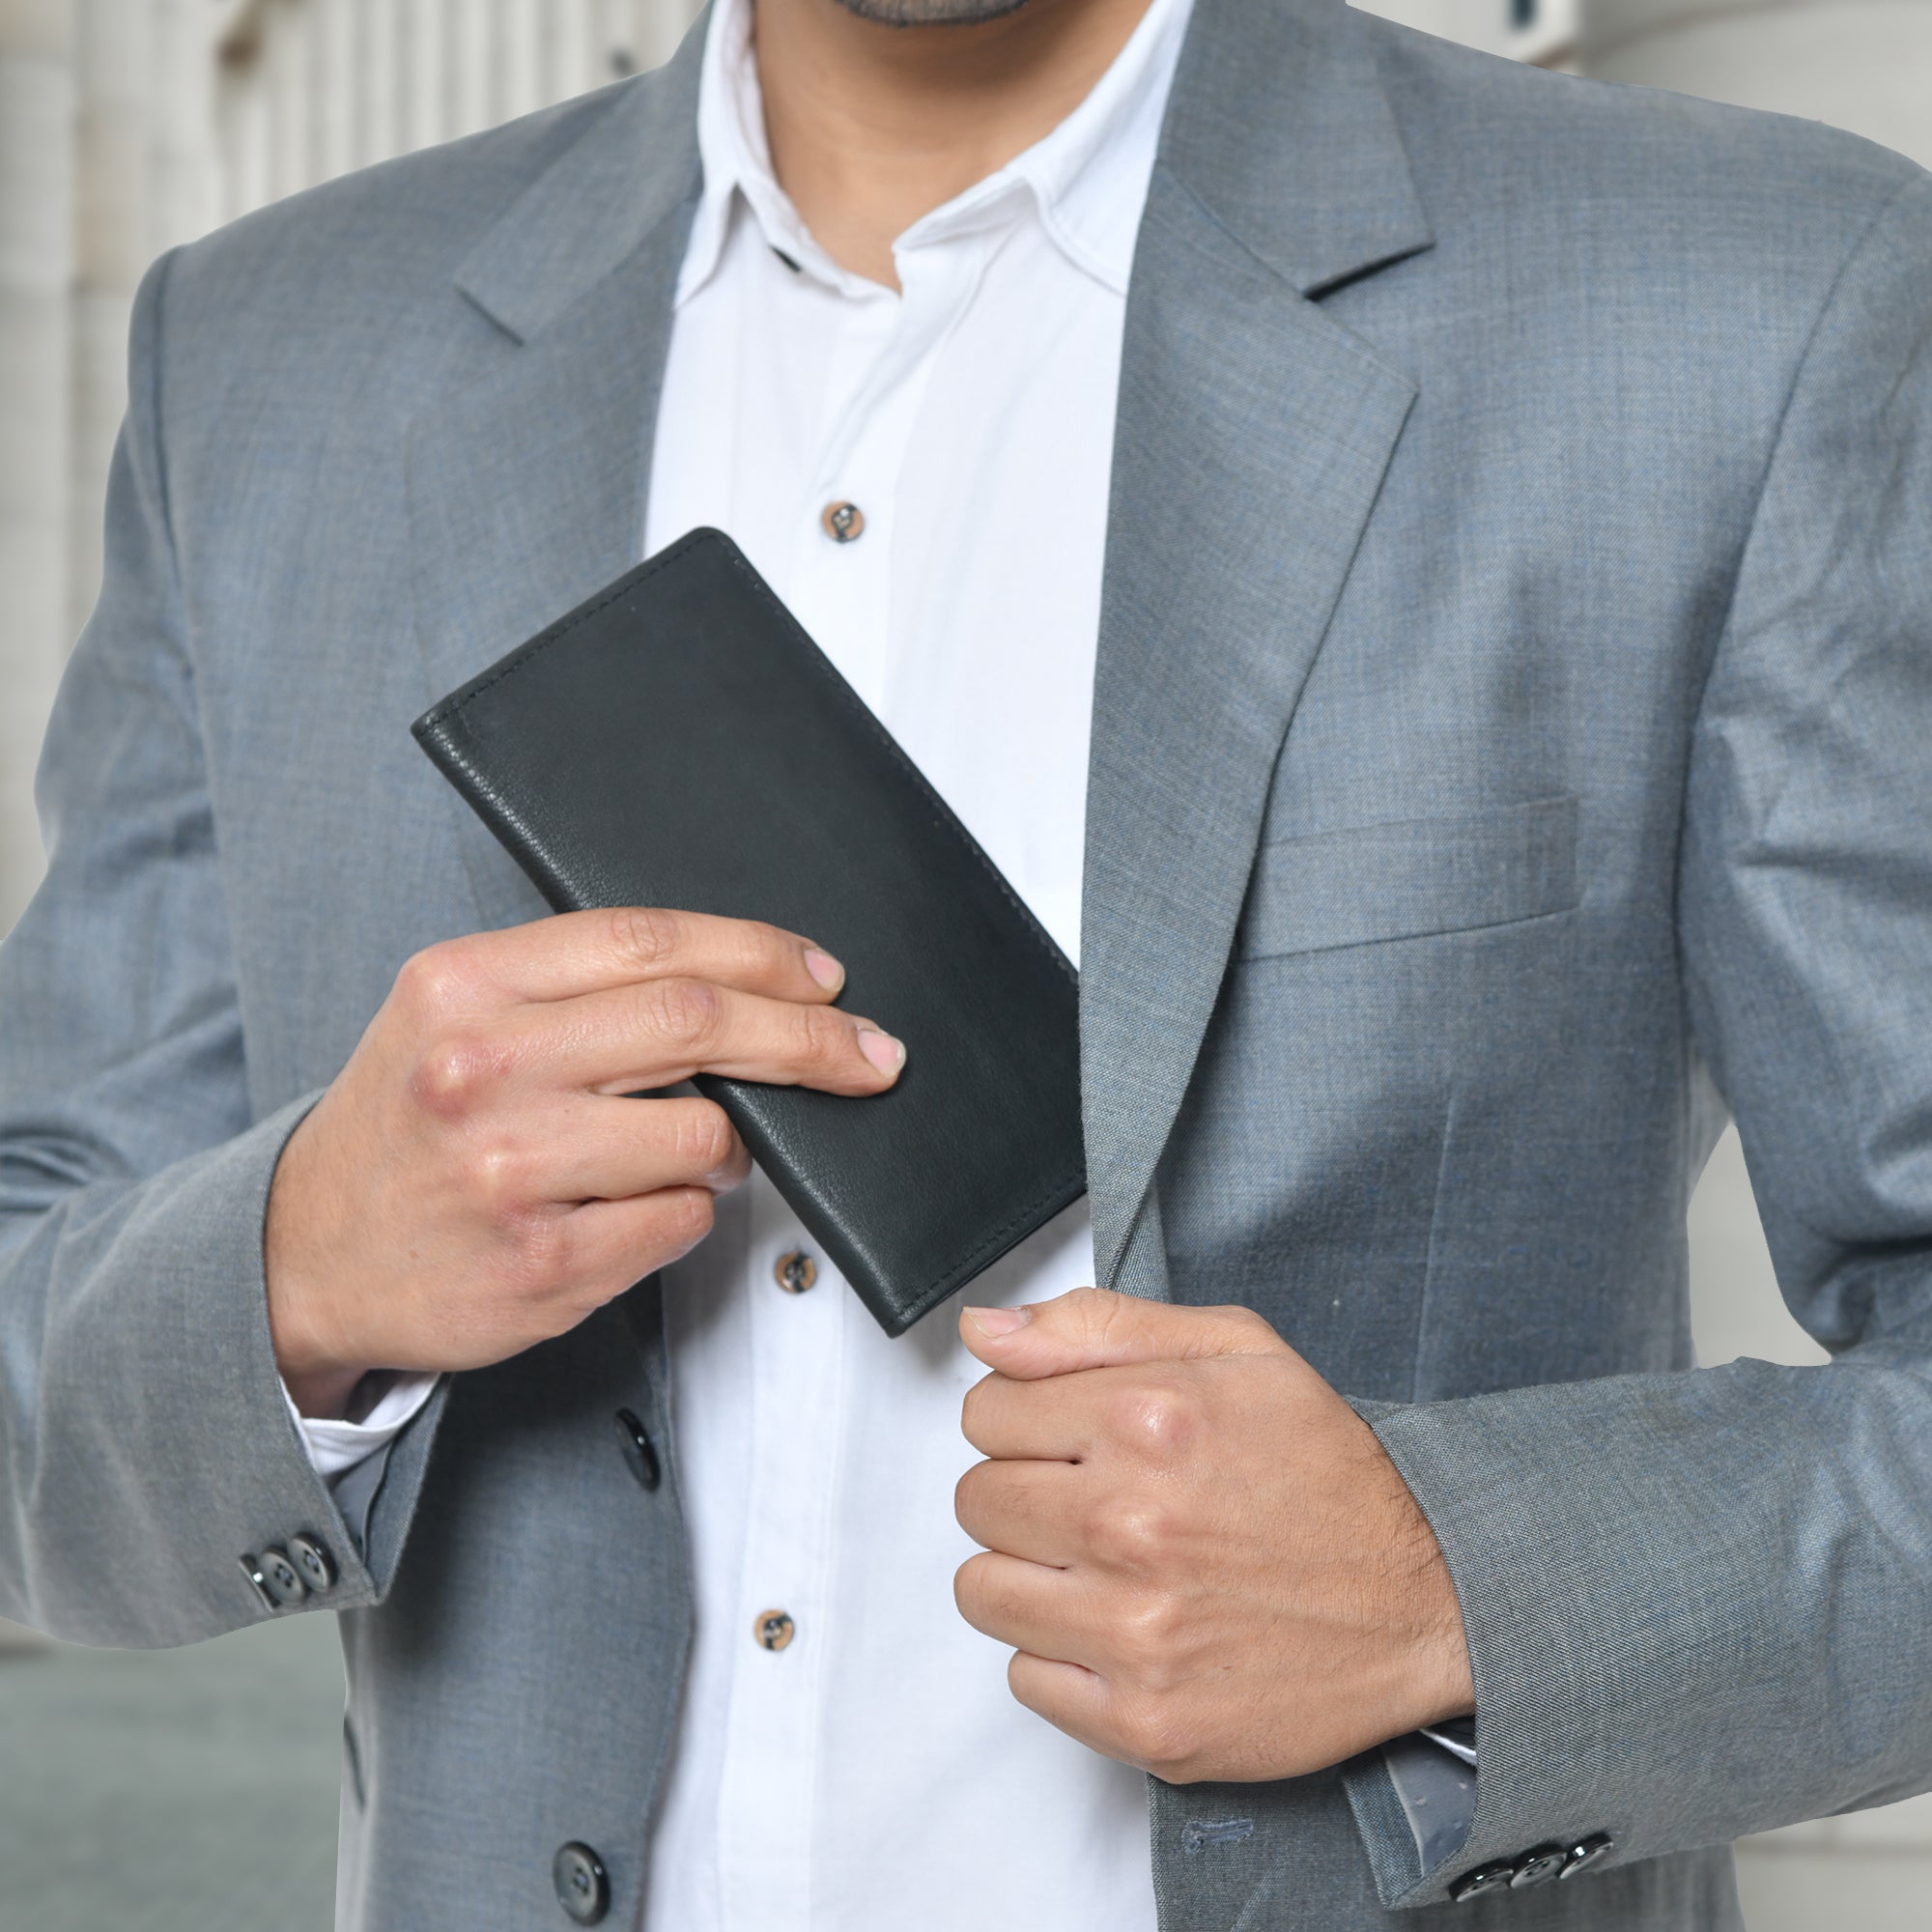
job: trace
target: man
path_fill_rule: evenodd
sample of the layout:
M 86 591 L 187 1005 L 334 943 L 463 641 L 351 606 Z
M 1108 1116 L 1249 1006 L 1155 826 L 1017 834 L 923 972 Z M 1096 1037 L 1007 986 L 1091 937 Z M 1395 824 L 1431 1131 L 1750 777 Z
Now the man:
M 1820 130 L 1518 71 L 1313 0 L 1040 0 L 1014 9 L 724 0 L 661 73 L 275 208 L 157 266 L 139 301 L 101 605 L 76 651 L 43 768 L 50 877 L 4 953 L 4 1612 L 91 1642 L 169 1644 L 310 1606 L 340 1610 L 350 1670 L 339 1917 L 345 1926 L 956 1927 L 1735 1926 L 1731 1837 L 1932 1782 L 1932 183 L 1898 157 Z M 618 1097 L 707 1068 L 867 1096 L 898 1077 L 894 1014 L 849 1014 L 816 937 L 656 910 L 554 920 L 407 741 L 414 713 L 653 548 L 705 520 L 729 527 L 1080 963 L 1090 1198 L 899 1343 L 875 1331 L 703 1101 Z M 1690 1366 L 1683 1208 L 1726 1103 L 1738 1117 L 1787 1299 L 1837 1359 L 1822 1370 Z

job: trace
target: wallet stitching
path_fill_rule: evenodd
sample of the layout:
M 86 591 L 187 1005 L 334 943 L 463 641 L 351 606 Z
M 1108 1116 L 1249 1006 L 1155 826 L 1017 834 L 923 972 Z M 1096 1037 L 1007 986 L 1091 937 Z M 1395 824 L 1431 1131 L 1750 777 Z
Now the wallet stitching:
M 914 1298 L 922 1298 L 935 1287 L 942 1286 L 962 1269 L 973 1268 L 980 1256 L 1000 1246 L 1012 1230 L 1033 1215 L 1047 1202 L 1069 1186 L 1084 1184 L 1084 1172 L 1076 1170 L 1065 1176 L 981 1240 L 979 1244 L 954 1260 L 930 1279 Z
M 950 828 L 961 839 L 1017 914 L 1046 958 L 1078 986 L 1078 976 L 1065 955 L 919 768 L 852 690 L 782 603 L 732 545 L 724 551 L 725 559 L 811 647 L 808 662 L 846 703 L 902 769 L 943 828 Z M 445 710 L 432 715 L 431 723 L 453 718 L 496 685 L 660 571 L 677 561 L 685 552 L 716 539 L 704 532 L 695 532 L 678 541 L 558 628 L 536 639 Z
M 912 760 L 808 637 L 812 651 L 809 661 L 856 713 L 911 780 L 943 827 L 950 824 L 1016 912 L 1050 962 L 1078 985 L 1078 976 L 1039 923 Z M 684 553 L 713 539 L 695 532 L 676 543 L 558 628 L 536 639 L 449 706 L 430 715 L 431 724 L 458 717 L 475 699 L 661 570 L 678 560 Z M 919 1293 L 921 1296 L 975 1264 L 982 1254 L 1001 1245 L 1011 1231 L 1058 1194 L 1084 1181 L 1084 1173 L 1078 1170 L 1067 1173 L 974 1247 L 936 1273 Z M 794 616 L 733 546 L 725 551 L 726 559 L 794 630 L 803 631 Z

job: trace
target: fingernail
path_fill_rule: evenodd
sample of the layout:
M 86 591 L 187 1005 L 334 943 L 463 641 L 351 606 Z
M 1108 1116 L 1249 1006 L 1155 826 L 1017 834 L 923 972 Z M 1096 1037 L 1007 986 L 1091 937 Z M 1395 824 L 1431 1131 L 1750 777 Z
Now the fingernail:
M 890 1035 L 874 1030 L 862 1030 L 858 1037 L 862 1052 L 875 1068 L 884 1073 L 895 1073 L 902 1067 L 906 1055 L 903 1043 Z
M 1009 1308 L 993 1307 L 987 1308 L 970 1307 L 965 1311 L 984 1335 L 997 1338 L 1010 1334 L 1031 1321 L 1033 1312 L 1029 1305 Z
M 837 990 L 844 981 L 845 970 L 840 962 L 828 953 L 814 947 L 806 949 L 805 959 L 808 970 L 817 983 L 828 990 Z

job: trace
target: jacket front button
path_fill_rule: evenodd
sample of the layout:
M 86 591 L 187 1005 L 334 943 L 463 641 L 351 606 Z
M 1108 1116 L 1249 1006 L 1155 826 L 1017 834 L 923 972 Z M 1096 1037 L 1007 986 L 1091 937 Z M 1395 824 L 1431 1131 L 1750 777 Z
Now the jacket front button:
M 587 1845 L 574 1840 L 559 1847 L 553 1861 L 553 1881 L 556 1898 L 568 1918 L 580 1924 L 594 1924 L 606 1918 L 610 1904 L 610 1884 L 608 1874 L 597 1853 Z
M 651 1438 L 637 1415 L 628 1408 L 621 1408 L 614 1414 L 622 1452 L 628 1467 L 639 1486 L 648 1492 L 657 1491 L 661 1481 L 661 1464 Z

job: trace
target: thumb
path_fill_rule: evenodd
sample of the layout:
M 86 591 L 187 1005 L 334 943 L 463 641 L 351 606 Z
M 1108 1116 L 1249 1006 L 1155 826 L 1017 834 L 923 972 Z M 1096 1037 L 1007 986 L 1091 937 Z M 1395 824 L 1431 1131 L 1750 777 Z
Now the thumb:
M 991 1369 L 1013 1379 L 1037 1379 L 1097 1368 L 1226 1354 L 1287 1352 L 1287 1346 L 1263 1318 L 1239 1306 L 1198 1308 L 1156 1302 L 1092 1287 L 1078 1289 L 1042 1303 L 1013 1308 L 963 1308 L 959 1324 L 960 1337 L 971 1353 Z

